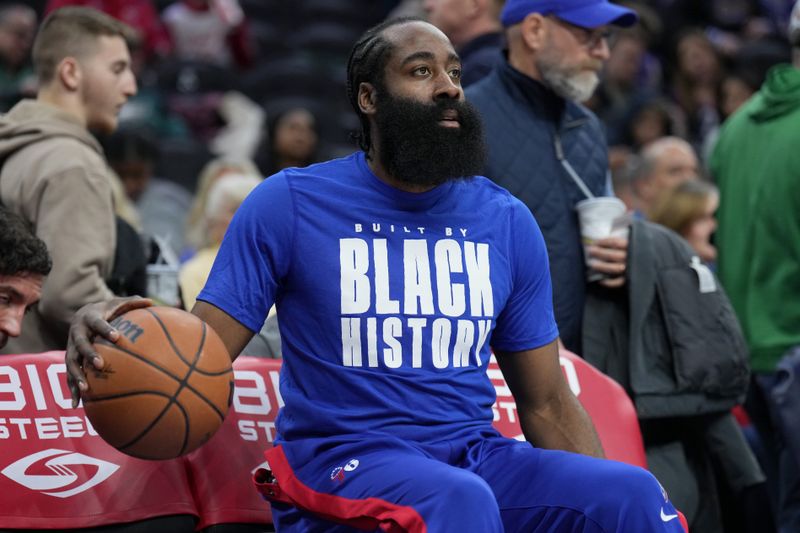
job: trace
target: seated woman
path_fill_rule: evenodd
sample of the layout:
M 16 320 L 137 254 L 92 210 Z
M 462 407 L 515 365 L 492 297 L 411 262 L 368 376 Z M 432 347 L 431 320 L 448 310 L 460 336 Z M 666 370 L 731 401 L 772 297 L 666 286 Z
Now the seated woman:
M 235 212 L 247 196 L 262 180 L 258 176 L 242 174 L 227 174 L 218 179 L 211 187 L 200 224 L 205 239 L 203 245 L 192 258 L 182 265 L 179 274 L 179 281 L 185 309 L 190 310 L 194 305 L 198 294 L 205 284 L 225 233 Z
M 319 136 L 317 119 L 310 109 L 300 106 L 291 106 L 281 110 L 269 117 L 267 130 L 263 146 L 256 158 L 256 163 L 266 177 L 286 168 L 291 167 L 304 167 L 319 161 Z
M 696 252 L 702 261 L 712 266 L 716 262 L 717 250 L 711 242 L 711 237 L 717 227 L 717 222 L 714 215 L 719 205 L 719 193 L 717 187 L 709 182 L 697 179 L 686 181 L 673 188 L 666 191 L 657 198 L 651 213 L 651 220 L 673 230 L 685 238 Z

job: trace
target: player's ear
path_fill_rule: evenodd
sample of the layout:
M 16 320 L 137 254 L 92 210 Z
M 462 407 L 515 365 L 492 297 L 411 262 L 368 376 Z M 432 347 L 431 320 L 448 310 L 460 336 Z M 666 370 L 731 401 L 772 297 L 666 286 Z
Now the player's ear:
M 371 115 L 375 113 L 376 109 L 376 90 L 375 86 L 367 82 L 362 82 L 359 86 L 357 99 L 360 110 L 366 115 Z

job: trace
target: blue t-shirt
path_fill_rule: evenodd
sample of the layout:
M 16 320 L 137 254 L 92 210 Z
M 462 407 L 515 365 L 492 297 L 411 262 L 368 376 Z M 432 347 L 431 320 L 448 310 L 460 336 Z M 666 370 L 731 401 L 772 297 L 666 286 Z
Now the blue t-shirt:
M 464 436 L 490 427 L 495 392 L 486 372 L 491 350 L 519 351 L 543 346 L 556 338 L 547 255 L 542 236 L 528 208 L 506 191 L 483 177 L 448 182 L 426 193 L 408 193 L 387 185 L 372 173 L 362 153 L 304 168 L 286 169 L 262 182 L 239 208 L 227 232 L 205 288 L 198 297 L 225 311 L 252 331 L 259 331 L 273 301 L 277 306 L 284 359 L 279 388 L 285 403 L 275 423 L 281 440 L 383 431 L 404 439 L 430 443 Z

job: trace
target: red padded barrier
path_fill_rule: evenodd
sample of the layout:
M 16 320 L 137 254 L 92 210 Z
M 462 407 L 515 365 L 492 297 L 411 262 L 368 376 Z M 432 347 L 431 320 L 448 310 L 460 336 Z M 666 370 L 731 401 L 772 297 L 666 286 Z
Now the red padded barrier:
M 272 445 L 275 431 L 274 422 L 282 402 L 277 391 L 280 360 L 264 359 L 245 356 L 239 356 L 234 365 L 235 389 L 233 403 L 223 426 L 207 444 L 187 456 L 194 492 L 200 516 L 199 529 L 219 523 L 272 523 L 270 507 L 261 497 L 252 485 L 252 473 L 264 463 L 264 450 Z
M 0 524 L 5 528 L 81 528 L 175 514 L 198 514 L 190 489 L 184 459 L 157 462 L 140 460 L 121 454 L 96 435 L 87 420 L 82 408 L 72 409 L 66 382 L 63 352 L 49 352 L 41 354 L 4 356 L 0 359 L 0 492 Z
M 251 473 L 263 463 L 263 450 L 273 444 L 275 416 L 283 403 L 277 388 L 281 361 L 242 356 L 234 362 L 235 392 L 229 415 L 220 431 L 203 447 L 181 459 L 166 461 L 141 461 L 117 452 L 94 433 L 81 408 L 71 410 L 62 351 L 39 354 L 3 356 L 0 363 L 0 487 L 0 528 L 84 528 L 175 514 L 192 514 L 198 517 L 197 529 L 223 523 L 271 523 L 270 509 L 251 485 Z M 561 364 L 570 385 L 594 421 L 609 458 L 645 467 L 645 456 L 634 409 L 623 388 L 576 356 L 562 351 Z M 507 437 L 522 438 L 515 403 L 494 359 L 488 372 L 498 394 L 494 410 L 494 426 Z
M 608 458 L 647 468 L 647 464 L 644 445 L 634 405 L 621 385 L 594 367 L 574 353 L 562 350 L 560 354 L 561 364 L 570 385 L 595 425 L 600 439 Z M 571 376 L 574 367 L 575 376 Z
M 574 353 L 562 350 L 560 354 L 560 364 L 569 385 L 593 421 L 608 458 L 647 468 L 643 442 L 634 406 L 622 387 L 612 379 L 599 371 Z M 494 408 L 495 413 L 494 426 L 504 435 L 519 439 L 523 439 L 517 415 L 516 405 L 493 356 L 489 366 L 489 375 L 497 392 L 497 401 Z

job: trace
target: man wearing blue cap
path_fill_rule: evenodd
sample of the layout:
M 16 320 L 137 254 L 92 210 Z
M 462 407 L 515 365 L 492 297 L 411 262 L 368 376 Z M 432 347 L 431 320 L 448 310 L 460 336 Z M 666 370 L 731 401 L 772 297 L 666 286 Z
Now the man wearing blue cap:
M 634 11 L 600 0 L 508 0 L 501 15 L 508 43 L 508 57 L 489 76 L 466 91 L 467 98 L 483 115 L 489 155 L 485 174 L 523 201 L 533 213 L 542 230 L 548 251 L 552 276 L 555 314 L 562 341 L 569 349 L 581 353 L 580 333 L 586 287 L 583 252 L 575 204 L 589 195 L 598 196 L 609 195 L 607 145 L 597 116 L 579 104 L 591 96 L 599 81 L 598 73 L 609 56 L 607 38 L 610 26 L 630 26 L 638 20 Z M 609 288 L 624 285 L 627 241 L 618 237 L 597 240 L 589 249 L 593 269 L 605 277 L 599 283 Z

